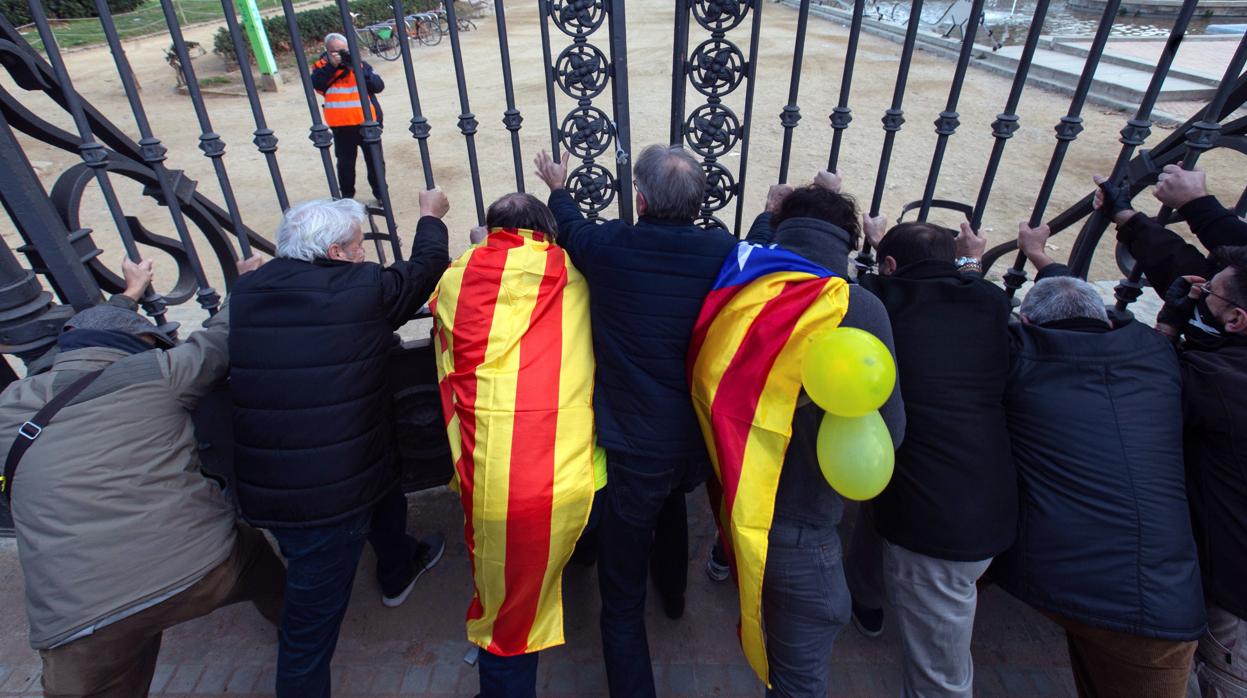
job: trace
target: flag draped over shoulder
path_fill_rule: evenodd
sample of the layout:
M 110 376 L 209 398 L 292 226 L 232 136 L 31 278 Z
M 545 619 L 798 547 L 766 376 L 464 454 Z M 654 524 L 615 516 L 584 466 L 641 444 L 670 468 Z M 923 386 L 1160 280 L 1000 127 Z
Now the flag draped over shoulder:
M 430 302 L 435 318 L 434 337 L 442 403 L 455 466 L 455 481 L 465 513 L 465 536 L 473 568 L 475 593 L 466 617 L 469 640 L 492 653 L 509 657 L 564 643 L 560 576 L 588 519 L 594 491 L 594 424 L 592 401 L 594 367 L 586 283 L 561 249 L 542 233 L 495 228 L 482 244 L 470 250 L 449 266 Z
M 826 269 L 784 249 L 741 243 L 727 259 L 699 314 L 690 347 L 689 368 L 693 402 L 722 491 L 718 517 L 738 581 L 741 612 L 740 640 L 748 661 L 760 678 L 770 686 L 762 621 L 761 598 L 770 529 L 782 464 L 791 436 L 791 426 L 801 389 L 801 364 L 811 334 L 838 326 L 846 311 L 849 291 L 846 281 Z

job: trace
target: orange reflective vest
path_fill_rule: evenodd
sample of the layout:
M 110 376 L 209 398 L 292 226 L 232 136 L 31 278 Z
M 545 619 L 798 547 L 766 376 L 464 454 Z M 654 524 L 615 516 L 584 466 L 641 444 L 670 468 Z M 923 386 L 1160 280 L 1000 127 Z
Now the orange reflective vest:
M 324 96 L 323 111 L 325 124 L 331 128 L 362 125 L 365 120 L 354 71 L 347 69 L 344 74 L 332 81 L 328 88 L 320 93 Z M 321 68 L 326 65 L 328 59 L 322 58 L 313 65 L 313 70 Z

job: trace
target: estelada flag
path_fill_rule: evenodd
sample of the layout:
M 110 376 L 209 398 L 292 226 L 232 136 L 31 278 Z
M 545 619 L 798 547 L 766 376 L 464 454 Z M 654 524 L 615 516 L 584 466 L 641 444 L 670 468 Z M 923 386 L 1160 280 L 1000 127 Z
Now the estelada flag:
M 761 598 L 776 493 L 801 389 L 801 368 L 810 335 L 838 326 L 846 311 L 849 292 L 847 282 L 826 269 L 784 249 L 741 243 L 728 257 L 701 310 L 690 345 L 689 368 L 693 402 L 722 491 L 718 520 L 738 584 L 741 615 L 740 640 L 747 659 L 760 678 L 770 686 L 762 619 Z
M 442 402 L 455 468 L 455 481 L 465 513 L 465 537 L 472 564 L 475 594 L 466 616 L 469 641 L 503 657 L 532 652 L 564 643 L 560 576 L 588 519 L 595 487 L 594 469 L 593 358 L 587 284 L 563 251 L 541 232 L 496 228 L 483 242 L 460 257 L 447 269 L 429 303 L 435 314 L 434 337 Z

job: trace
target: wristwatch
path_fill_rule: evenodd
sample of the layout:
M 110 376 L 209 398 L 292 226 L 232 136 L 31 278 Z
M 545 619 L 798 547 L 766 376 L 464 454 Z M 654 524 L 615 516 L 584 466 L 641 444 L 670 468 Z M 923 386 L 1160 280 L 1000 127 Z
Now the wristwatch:
M 971 265 L 981 266 L 979 258 L 970 256 L 963 256 L 955 259 L 955 265 L 959 268 Z

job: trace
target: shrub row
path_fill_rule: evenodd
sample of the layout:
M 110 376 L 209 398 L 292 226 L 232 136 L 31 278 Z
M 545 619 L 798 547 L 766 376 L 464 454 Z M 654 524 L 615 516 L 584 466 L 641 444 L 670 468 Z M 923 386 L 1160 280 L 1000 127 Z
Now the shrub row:
M 301 40 L 307 48 L 318 46 L 328 33 L 344 31 L 339 10 L 335 4 L 324 7 L 297 12 L 295 16 Z M 393 8 L 390 0 L 353 0 L 350 4 L 351 10 L 360 14 L 356 21 L 362 26 L 393 19 Z M 273 54 L 286 54 L 293 50 L 285 14 L 279 13 L 263 19 L 263 23 Z M 227 28 L 221 27 L 214 36 L 213 51 L 233 64 L 237 61 Z M 439 0 L 405 0 L 403 7 L 408 14 L 432 10 L 440 6 Z M 247 48 L 249 55 L 252 51 L 248 41 Z
M 44 7 L 50 18 L 65 19 L 98 16 L 93 0 L 45 0 Z M 33 22 L 26 0 L 0 0 L 0 12 L 16 27 Z M 141 5 L 146 0 L 107 0 L 107 5 L 114 14 L 132 11 Z

